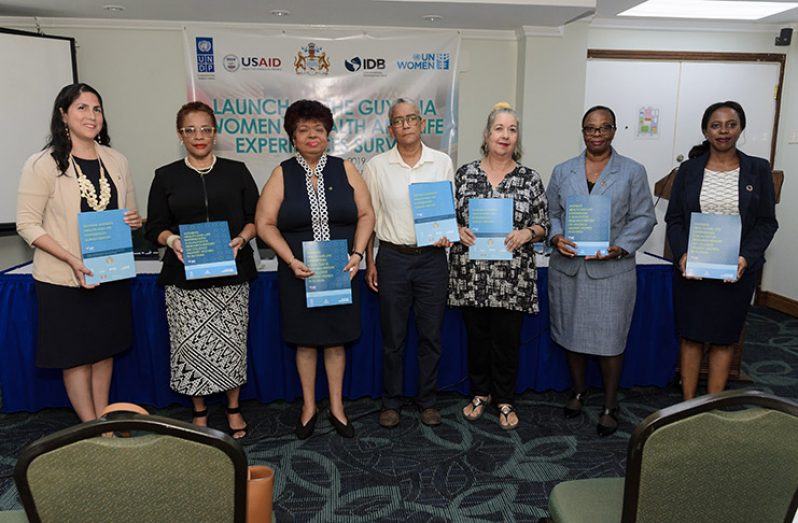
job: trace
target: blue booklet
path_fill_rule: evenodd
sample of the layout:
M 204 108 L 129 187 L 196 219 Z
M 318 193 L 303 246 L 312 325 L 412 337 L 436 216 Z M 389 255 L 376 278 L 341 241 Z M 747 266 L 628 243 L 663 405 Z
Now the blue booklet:
M 136 277 L 131 230 L 129 226 L 124 222 L 124 214 L 128 209 L 111 210 L 94 212 L 82 212 L 78 214 L 78 222 L 82 256 L 84 265 L 93 272 L 92 276 L 85 276 L 86 285 L 97 284 Z
M 573 195 L 566 198 L 565 237 L 576 243 L 576 256 L 594 256 L 598 252 L 605 256 L 608 252 L 610 237 L 610 222 L 611 200 L 607 195 Z
M 737 280 L 738 259 L 741 235 L 741 221 L 739 215 L 727 215 L 698 213 L 692 212 L 691 217 L 686 267 L 687 276 L 724 280 Z
M 182 246 L 186 278 L 190 280 L 237 275 L 237 269 L 232 250 L 229 245 L 230 239 L 229 227 L 227 221 L 216 221 L 179 225 Z
M 315 274 L 305 280 L 306 294 L 306 304 L 308 308 L 322 307 L 351 304 L 352 298 L 350 276 L 344 269 L 349 259 L 346 240 L 331 240 L 327 241 L 302 241 L 304 264 Z
M 417 247 L 432 245 L 443 237 L 453 242 L 460 241 L 455 215 L 452 186 L 451 182 L 447 181 L 436 182 L 414 183 L 409 185 L 409 191 L 415 226 Z
M 513 229 L 513 218 L 514 200 L 510 198 L 471 198 L 468 203 L 469 219 L 469 228 L 477 238 L 475 244 L 469 248 L 469 258 L 473 260 L 509 260 L 513 259 L 513 253 L 507 250 L 504 240 Z

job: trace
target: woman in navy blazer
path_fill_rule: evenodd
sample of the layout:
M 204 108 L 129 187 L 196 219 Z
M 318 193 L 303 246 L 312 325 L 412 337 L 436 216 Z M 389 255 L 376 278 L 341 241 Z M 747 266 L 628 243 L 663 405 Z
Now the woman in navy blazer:
M 566 349 L 573 386 L 572 394 L 564 409 L 565 417 L 579 416 L 586 392 L 585 371 L 587 355 L 598 355 L 604 383 L 604 404 L 597 426 L 598 434 L 606 437 L 617 430 L 617 394 L 623 363 L 623 356 L 635 303 L 636 289 L 635 252 L 649 236 L 656 222 L 646 171 L 641 164 L 616 152 L 611 145 L 616 129 L 615 115 L 608 107 L 594 106 L 586 112 L 582 121 L 585 152 L 555 167 L 547 191 L 551 224 L 549 238 L 554 251 L 550 259 L 548 288 L 550 307 L 550 327 L 552 340 Z M 565 237 L 564 227 L 566 203 L 569 195 L 603 195 L 610 199 L 610 246 L 606 253 L 583 257 L 575 256 L 575 243 Z
M 706 346 L 709 353 L 708 393 L 721 392 L 725 387 L 733 355 L 732 346 L 739 338 L 760 271 L 765 261 L 764 253 L 778 227 L 775 215 L 775 199 L 770 165 L 766 160 L 746 155 L 737 149 L 737 142 L 746 125 L 746 116 L 740 104 L 732 101 L 714 103 L 705 110 L 701 125 L 706 141 L 690 150 L 689 160 L 681 165 L 675 178 L 666 217 L 668 239 L 674 258 L 673 294 L 677 332 L 680 337 L 680 367 L 684 400 L 695 397 L 703 353 Z M 691 212 L 740 215 L 742 228 L 736 280 L 724 281 L 687 277 L 685 273 Z

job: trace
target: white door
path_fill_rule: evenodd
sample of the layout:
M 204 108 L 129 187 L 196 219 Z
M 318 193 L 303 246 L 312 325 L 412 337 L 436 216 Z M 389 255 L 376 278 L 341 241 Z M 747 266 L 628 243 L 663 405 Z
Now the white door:
M 656 181 L 665 176 L 684 159 L 692 146 L 704 141 L 699 124 L 706 106 L 718 101 L 733 100 L 740 102 L 746 112 L 747 127 L 738 145 L 747 154 L 769 158 L 775 110 L 775 97 L 780 71 L 779 63 L 666 61 L 650 60 L 590 59 L 587 63 L 585 109 L 598 104 L 608 106 L 616 113 L 618 130 L 613 145 L 620 154 L 633 158 L 645 166 L 652 191 Z M 655 199 L 658 224 L 640 251 L 662 255 L 665 239 L 664 217 L 668 201 Z M 656 132 L 652 131 L 651 124 L 656 124 Z M 641 109 L 645 114 L 641 124 Z

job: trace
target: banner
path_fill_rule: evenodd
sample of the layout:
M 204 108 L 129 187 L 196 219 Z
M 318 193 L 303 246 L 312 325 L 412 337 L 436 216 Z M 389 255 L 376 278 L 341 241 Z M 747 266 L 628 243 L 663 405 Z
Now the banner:
M 350 160 L 361 171 L 367 159 L 391 148 L 394 143 L 389 133 L 388 112 L 393 101 L 401 97 L 415 100 L 424 119 L 422 139 L 426 145 L 455 156 L 457 144 L 457 66 L 460 38 L 456 31 L 427 32 L 387 30 L 379 33 L 321 29 L 305 31 L 251 31 L 188 26 L 184 29 L 189 99 L 206 102 L 215 111 L 219 129 L 215 150 L 218 155 L 245 161 L 260 186 L 279 163 L 294 153 L 283 127 L 283 117 L 289 105 L 299 99 L 316 99 L 331 108 L 334 116 L 334 127 L 329 138 L 329 153 Z

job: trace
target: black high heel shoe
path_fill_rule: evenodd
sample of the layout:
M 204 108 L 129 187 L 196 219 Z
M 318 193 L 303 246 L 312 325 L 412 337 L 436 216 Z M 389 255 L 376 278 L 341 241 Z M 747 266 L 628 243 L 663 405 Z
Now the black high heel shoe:
M 329 416 L 329 420 L 335 430 L 341 437 L 346 438 L 353 438 L 355 433 L 354 428 L 350 420 L 346 416 L 346 424 L 339 421 L 330 411 Z
M 237 440 L 243 439 L 247 434 L 248 424 L 245 422 L 244 426 L 240 428 L 235 428 L 229 425 L 229 418 L 228 423 L 229 432 L 232 437 Z M 227 406 L 226 411 L 226 415 L 237 414 L 242 413 L 240 407 L 231 408 Z M 240 435 L 237 438 L 236 435 Z
M 295 430 L 295 434 L 299 440 L 303 440 L 309 438 L 313 433 L 315 429 L 315 426 L 319 412 L 317 408 L 313 415 L 306 424 L 302 425 L 302 420 L 301 411 Z
M 579 408 L 576 409 L 570 408 L 567 405 L 563 407 L 563 413 L 566 418 L 574 418 L 580 415 L 584 402 L 587 396 L 587 390 L 578 393 L 573 389 L 569 398 L 569 401 L 575 399 L 579 404 Z
M 597 424 L 597 431 L 598 435 L 603 437 L 611 435 L 617 431 L 618 427 L 618 407 L 610 408 L 604 406 L 602 411 L 599 417 L 599 421 Z M 604 416 L 608 416 L 612 418 L 615 422 L 615 426 L 609 426 L 601 424 L 600 418 Z

